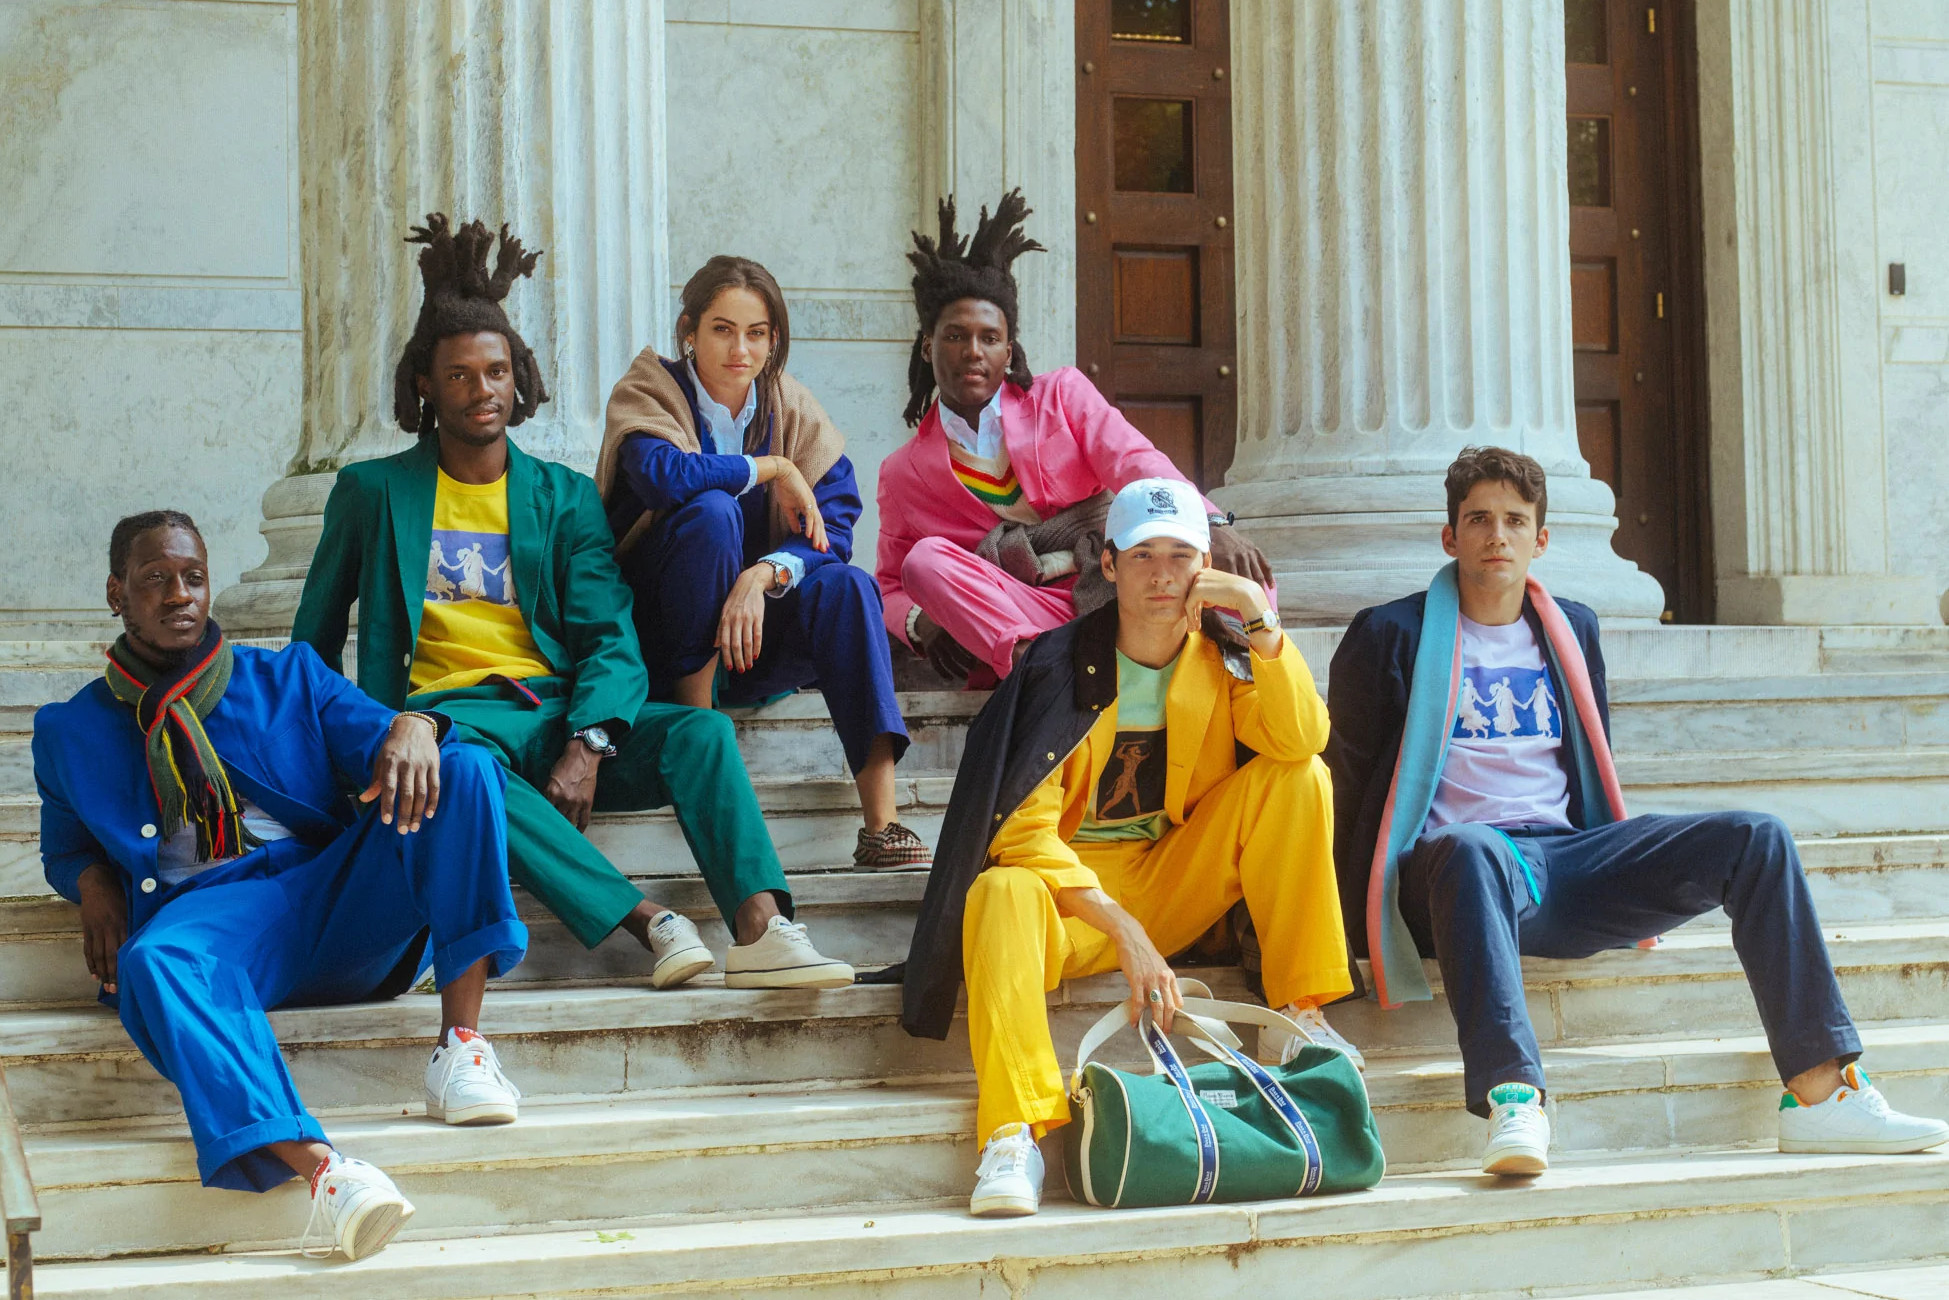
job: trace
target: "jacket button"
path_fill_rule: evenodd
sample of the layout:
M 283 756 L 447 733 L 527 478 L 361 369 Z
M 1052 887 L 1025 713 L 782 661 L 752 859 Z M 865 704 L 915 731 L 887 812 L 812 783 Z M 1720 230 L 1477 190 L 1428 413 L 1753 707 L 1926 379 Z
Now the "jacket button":
M 140 886 L 142 892 L 146 894 L 155 892 L 157 885 L 157 881 L 152 877 L 143 879 Z
M 409 652 L 403 656 L 403 666 L 410 668 L 412 663 L 413 658 L 412 654 Z
M 999 822 L 1003 821 L 1003 815 L 999 813 L 994 815 L 994 821 Z
M 1046 759 L 1053 762 L 1056 758 L 1056 755 L 1052 752 L 1046 753 Z
M 1093 675 L 1098 671 L 1094 665 L 1088 665 L 1086 668 L 1086 673 Z
M 157 834 L 157 827 L 153 824 L 144 824 L 141 828 L 140 833 L 143 838 L 154 838 Z

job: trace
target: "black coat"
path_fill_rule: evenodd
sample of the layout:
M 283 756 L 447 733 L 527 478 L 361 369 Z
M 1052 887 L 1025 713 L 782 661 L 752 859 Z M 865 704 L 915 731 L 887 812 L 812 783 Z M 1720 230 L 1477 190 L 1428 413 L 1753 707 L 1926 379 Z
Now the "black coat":
M 981 711 L 969 731 L 905 967 L 902 1026 L 913 1036 L 946 1039 L 963 975 L 962 931 L 966 894 L 986 864 L 994 832 L 1085 738 L 1117 693 L 1116 646 L 1118 612 L 1115 602 L 1038 637 Z M 1235 622 L 1207 611 L 1203 632 L 1219 645 L 1228 671 L 1242 680 L 1251 680 L 1250 651 Z
M 1369 880 L 1378 831 L 1399 752 L 1426 597 L 1426 591 L 1358 612 L 1336 650 L 1329 669 L 1328 697 L 1331 731 L 1325 755 L 1332 777 L 1335 808 L 1335 863 L 1351 954 L 1368 957 L 1366 918 Z M 1610 729 L 1606 680 L 1595 613 L 1584 604 L 1559 598 L 1557 602 L 1579 643 L 1588 668 L 1596 704 L 1607 735 Z M 1559 754 L 1568 776 L 1571 824 L 1583 826 L 1581 786 L 1568 745 Z M 1525 599 L 1523 614 L 1541 646 L 1546 637 L 1532 605 Z

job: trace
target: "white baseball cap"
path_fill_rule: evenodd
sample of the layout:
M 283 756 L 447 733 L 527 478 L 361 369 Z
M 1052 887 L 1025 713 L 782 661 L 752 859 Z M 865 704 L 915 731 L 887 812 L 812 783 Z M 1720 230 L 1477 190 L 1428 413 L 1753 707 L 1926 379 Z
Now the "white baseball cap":
M 1210 529 L 1205 504 L 1193 486 L 1175 479 L 1147 478 L 1131 482 L 1117 493 L 1108 511 L 1106 530 L 1109 542 L 1122 552 L 1155 537 L 1168 537 L 1186 542 L 1205 554 L 1210 552 Z

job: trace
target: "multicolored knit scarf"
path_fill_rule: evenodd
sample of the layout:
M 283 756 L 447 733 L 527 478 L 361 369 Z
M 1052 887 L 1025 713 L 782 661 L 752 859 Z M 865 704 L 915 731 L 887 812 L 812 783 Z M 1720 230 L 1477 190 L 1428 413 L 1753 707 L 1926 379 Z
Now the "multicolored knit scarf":
M 244 828 L 240 801 L 202 724 L 223 697 L 232 673 L 233 652 L 217 623 L 211 620 L 201 641 L 178 669 L 163 674 L 132 653 L 125 634 L 110 647 L 105 679 L 115 698 L 134 708 L 146 741 L 146 759 L 161 818 L 160 837 L 168 840 L 188 822 L 196 824 L 196 861 L 200 863 L 235 857 L 258 846 L 259 840 Z

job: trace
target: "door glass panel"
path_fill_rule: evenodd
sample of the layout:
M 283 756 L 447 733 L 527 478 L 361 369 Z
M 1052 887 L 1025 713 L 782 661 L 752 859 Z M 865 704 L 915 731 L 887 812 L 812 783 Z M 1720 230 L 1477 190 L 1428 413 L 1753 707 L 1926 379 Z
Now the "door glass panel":
M 1189 193 L 1193 191 L 1193 131 L 1191 101 L 1144 99 L 1118 97 L 1114 100 L 1113 121 L 1114 186 L 1118 191 Z
M 1607 62 L 1606 34 L 1607 0 L 1565 0 L 1565 34 L 1566 62 L 1574 64 L 1603 64 Z
M 1185 43 L 1190 39 L 1190 0 L 1111 0 L 1111 26 L 1113 39 L 1124 40 Z
M 1610 119 L 1602 117 L 1570 117 L 1568 121 L 1568 160 L 1569 200 L 1572 206 L 1610 207 L 1611 203 L 1611 146 Z

